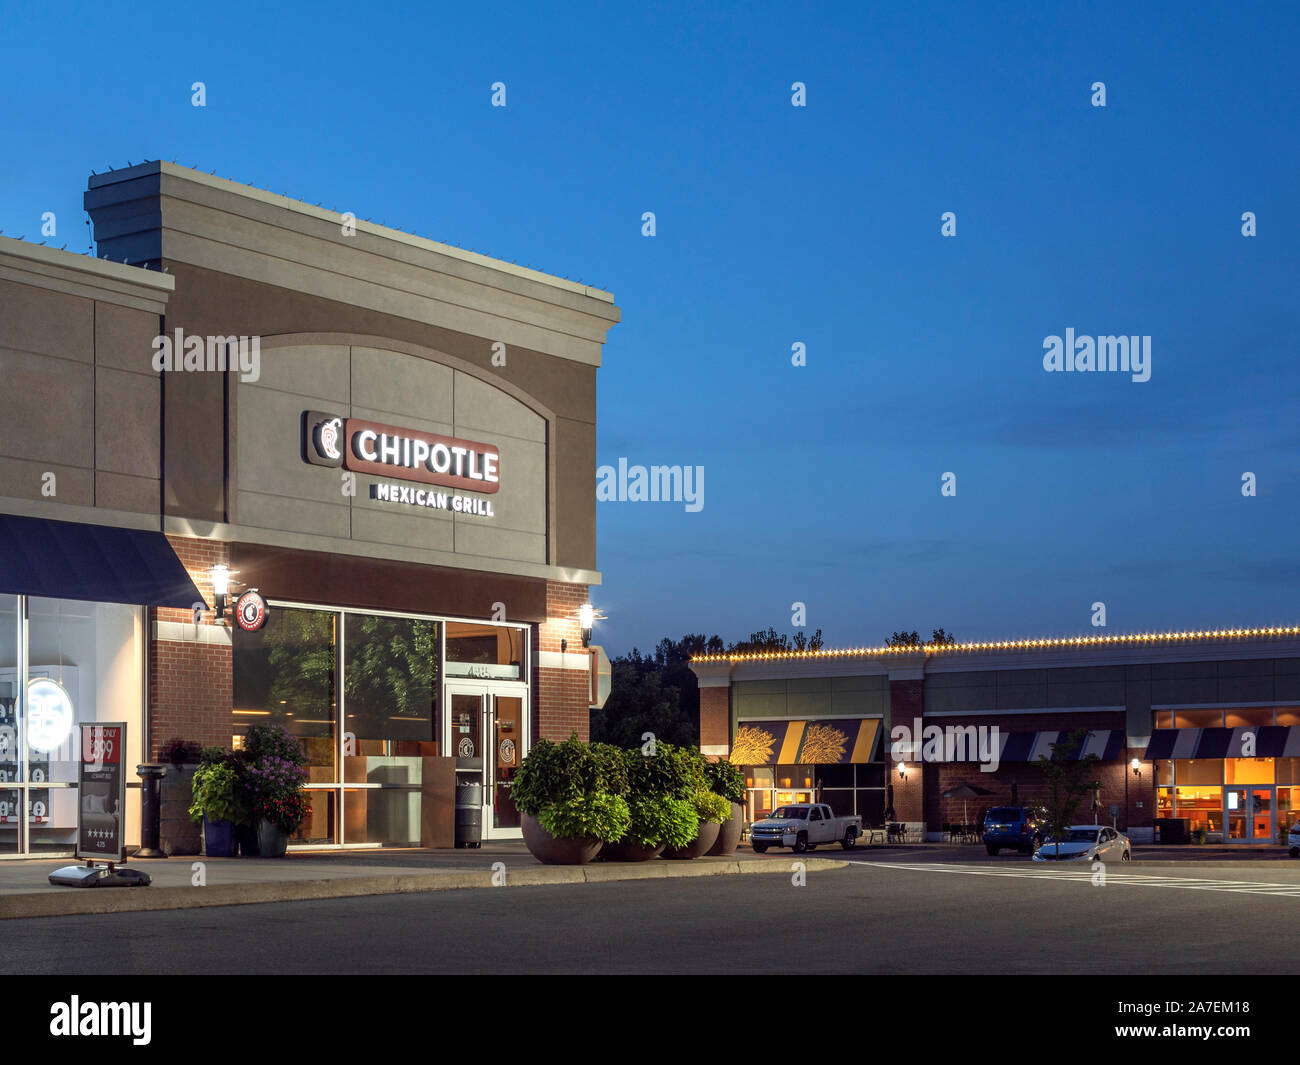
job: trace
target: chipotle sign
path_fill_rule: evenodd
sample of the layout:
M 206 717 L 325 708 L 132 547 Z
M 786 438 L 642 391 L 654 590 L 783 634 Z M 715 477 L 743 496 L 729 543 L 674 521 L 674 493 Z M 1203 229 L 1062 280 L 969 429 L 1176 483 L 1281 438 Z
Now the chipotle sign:
M 312 464 L 343 468 L 355 472 L 489 494 L 499 491 L 499 452 L 493 445 L 316 411 L 306 411 L 303 416 L 304 458 Z

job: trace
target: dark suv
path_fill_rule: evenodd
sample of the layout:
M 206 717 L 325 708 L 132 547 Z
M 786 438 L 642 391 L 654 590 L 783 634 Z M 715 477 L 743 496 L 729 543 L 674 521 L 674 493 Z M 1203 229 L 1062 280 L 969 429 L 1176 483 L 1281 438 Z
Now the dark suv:
M 1014 847 L 1022 854 L 1032 854 L 1043 838 L 1041 828 L 1029 810 L 1023 807 L 996 807 L 988 810 L 985 816 L 983 839 L 988 854 L 996 856 L 1002 847 Z

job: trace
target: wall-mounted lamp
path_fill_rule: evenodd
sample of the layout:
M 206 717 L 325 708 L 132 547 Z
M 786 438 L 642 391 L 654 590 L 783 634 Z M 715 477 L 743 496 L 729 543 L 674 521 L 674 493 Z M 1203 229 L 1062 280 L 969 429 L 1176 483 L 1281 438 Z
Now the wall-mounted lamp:
M 224 617 L 226 602 L 229 590 L 229 580 L 231 573 L 227 566 L 223 564 L 216 564 L 211 567 L 210 573 L 214 596 L 214 624 L 226 624 Z
M 578 610 L 577 614 L 579 626 L 582 634 L 582 641 L 584 648 L 589 647 L 591 642 L 595 620 L 606 620 L 606 615 L 598 611 L 589 603 L 584 603 Z
M 1141 771 L 1141 764 L 1138 758 L 1134 758 L 1131 762 L 1131 766 L 1134 776 L 1140 778 L 1142 774 Z
M 900 760 L 897 765 L 898 774 L 901 780 L 906 780 L 905 763 Z

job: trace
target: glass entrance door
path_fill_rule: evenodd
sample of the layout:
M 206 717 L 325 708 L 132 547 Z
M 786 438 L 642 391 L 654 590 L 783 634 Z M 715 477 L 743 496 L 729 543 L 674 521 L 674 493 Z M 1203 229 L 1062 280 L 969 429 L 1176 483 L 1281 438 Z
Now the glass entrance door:
M 1225 788 L 1227 823 L 1227 841 L 1234 842 L 1272 843 L 1274 839 L 1274 788 L 1263 786 L 1235 786 Z
M 447 727 L 450 733 L 444 748 L 456 759 L 457 782 L 464 783 L 469 779 L 481 785 L 483 838 L 519 838 L 521 830 L 520 817 L 510 797 L 510 787 L 521 762 L 529 748 L 527 701 L 522 690 L 505 685 L 458 682 L 446 684 L 446 704 L 449 708 Z

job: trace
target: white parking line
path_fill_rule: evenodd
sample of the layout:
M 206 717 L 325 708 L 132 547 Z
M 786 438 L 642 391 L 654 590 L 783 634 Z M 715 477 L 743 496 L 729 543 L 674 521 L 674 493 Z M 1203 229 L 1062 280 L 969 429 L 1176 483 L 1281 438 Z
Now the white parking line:
M 1140 873 L 1118 868 L 1116 863 L 1110 863 L 1105 870 L 1107 885 L 1160 887 L 1181 890 L 1199 890 L 1300 898 L 1300 883 L 1294 884 L 1184 877 Z M 1093 875 L 1090 866 L 1067 869 L 1016 869 L 982 866 L 955 866 L 881 861 L 853 863 L 861 867 L 901 869 L 922 872 L 942 872 L 970 875 L 1090 883 Z

